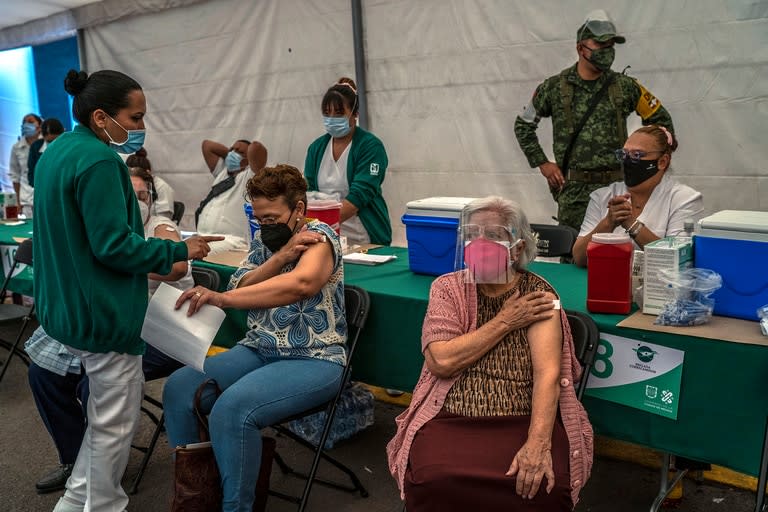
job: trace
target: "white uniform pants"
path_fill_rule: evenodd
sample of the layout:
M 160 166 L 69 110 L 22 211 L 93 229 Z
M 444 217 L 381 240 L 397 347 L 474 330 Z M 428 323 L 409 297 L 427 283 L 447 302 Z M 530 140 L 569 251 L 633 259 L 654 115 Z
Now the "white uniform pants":
M 113 353 L 93 353 L 81 351 L 68 347 L 71 352 L 80 357 L 89 379 L 90 393 L 87 406 L 88 426 L 72 473 L 67 483 L 67 490 L 56 506 L 53 512 L 124 512 L 128 503 L 128 497 L 120 484 L 129 459 L 132 440 L 138 423 L 143 393 L 142 356 Z

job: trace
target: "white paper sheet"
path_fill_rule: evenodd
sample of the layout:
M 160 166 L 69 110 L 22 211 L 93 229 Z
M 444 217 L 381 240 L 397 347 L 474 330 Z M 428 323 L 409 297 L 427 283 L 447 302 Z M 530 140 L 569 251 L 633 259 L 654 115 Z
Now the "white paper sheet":
M 377 265 L 396 259 L 396 255 L 378 255 L 363 253 L 359 253 L 351 253 L 343 256 L 343 261 L 346 263 L 369 265 Z
M 214 338 L 225 316 L 224 310 L 206 303 L 194 316 L 187 317 L 188 303 L 174 311 L 174 306 L 182 291 L 162 282 L 150 300 L 141 334 L 143 340 L 167 355 L 202 372 L 204 360 Z

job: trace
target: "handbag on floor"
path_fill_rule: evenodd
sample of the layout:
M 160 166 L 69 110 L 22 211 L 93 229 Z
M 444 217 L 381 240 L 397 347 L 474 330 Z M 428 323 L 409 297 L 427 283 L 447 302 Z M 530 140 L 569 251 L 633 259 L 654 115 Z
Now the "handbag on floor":
M 201 442 L 175 448 L 174 477 L 174 491 L 171 506 L 171 512 L 211 512 L 220 511 L 222 507 L 222 498 L 221 479 L 210 440 L 207 417 L 201 412 L 200 403 L 202 394 L 206 387 L 214 386 L 217 398 L 222 392 L 214 379 L 208 379 L 201 384 L 196 391 L 193 406 L 198 422 L 198 431 Z M 273 438 L 263 437 L 263 445 L 260 470 L 256 486 L 256 497 L 253 508 L 253 512 L 263 512 L 266 506 L 272 463 L 276 444 Z

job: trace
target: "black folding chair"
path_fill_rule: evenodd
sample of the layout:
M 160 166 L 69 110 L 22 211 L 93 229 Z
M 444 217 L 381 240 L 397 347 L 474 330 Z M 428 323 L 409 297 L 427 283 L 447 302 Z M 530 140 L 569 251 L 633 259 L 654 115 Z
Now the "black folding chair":
M 569 226 L 559 225 L 535 224 L 531 224 L 531 229 L 539 235 L 537 247 L 538 255 L 544 257 L 568 257 L 572 255 L 572 248 L 579 233 L 573 228 Z
M 368 293 L 361 288 L 350 285 L 345 285 L 346 318 L 348 327 L 347 352 L 347 362 L 344 368 L 340 386 L 334 398 L 328 402 L 312 409 L 284 419 L 272 426 L 275 430 L 288 437 L 314 452 L 314 457 L 309 473 L 305 474 L 296 471 L 289 467 L 279 455 L 275 452 L 275 461 L 280 467 L 284 474 L 292 474 L 307 480 L 301 498 L 284 494 L 276 491 L 270 491 L 271 495 L 290 501 L 299 505 L 298 512 L 303 512 L 306 508 L 311 489 L 314 482 L 349 492 L 359 492 L 362 497 L 368 497 L 369 493 L 363 486 L 356 474 L 344 464 L 327 454 L 323 447 L 328 437 L 339 401 L 351 375 L 351 363 L 356 345 L 367 318 L 370 305 L 370 299 Z M 295 434 L 283 425 L 289 422 L 321 411 L 326 411 L 326 418 L 322 434 L 317 445 L 309 442 Z M 318 466 L 321 458 L 325 460 L 346 474 L 352 482 L 351 486 L 320 479 L 316 477 Z
M 588 315 L 584 313 L 576 311 L 566 311 L 566 315 L 571 329 L 576 355 L 583 368 L 581 379 L 576 390 L 577 397 L 581 402 L 587 383 L 587 381 L 597 353 L 599 342 L 599 330 L 593 319 Z
M 164 413 L 158 418 L 151 412 L 146 407 L 142 406 L 141 410 L 156 424 L 149 445 L 146 447 L 132 446 L 144 453 L 139 469 L 129 490 L 129 494 L 136 494 L 138 491 L 138 486 L 147 467 L 160 435 L 164 428 Z M 215 270 L 207 268 L 192 266 L 192 274 L 195 285 L 203 286 L 212 290 L 218 290 L 220 283 L 220 276 Z M 143 399 L 157 408 L 162 410 L 162 403 L 156 399 L 150 396 L 145 394 Z
M 33 315 L 34 311 L 34 304 L 30 307 L 14 304 L 4 304 L 7 293 L 9 283 L 14 273 L 21 264 L 32 266 L 33 255 L 32 250 L 32 239 L 27 239 L 19 245 L 14 256 L 12 265 L 8 273 L 5 277 L 0 294 L 0 325 L 8 324 L 22 319 L 22 324 L 17 336 L 13 343 L 0 339 L 0 345 L 10 351 L 7 359 L 0 370 L 0 380 L 1 382 L 14 355 L 21 359 L 28 367 L 30 364 L 28 357 L 23 351 L 18 348 L 27 326 Z
M 185 210 L 185 204 L 178 201 L 174 201 L 173 204 L 172 220 L 178 225 L 181 221 L 183 217 Z
M 767 419 L 763 440 L 762 451 L 759 469 L 758 480 L 756 491 L 756 499 L 755 512 L 764 512 L 766 508 L 765 504 L 766 500 L 766 483 L 768 480 L 768 421 Z
M 192 275 L 195 285 L 204 287 L 211 290 L 218 291 L 220 284 L 220 275 L 213 269 L 203 267 L 199 267 L 192 265 Z

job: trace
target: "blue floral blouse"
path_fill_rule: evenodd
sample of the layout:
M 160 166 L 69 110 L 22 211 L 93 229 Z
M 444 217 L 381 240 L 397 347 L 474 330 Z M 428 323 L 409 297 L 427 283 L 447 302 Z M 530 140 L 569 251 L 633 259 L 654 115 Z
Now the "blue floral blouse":
M 307 224 L 308 230 L 325 235 L 332 243 L 334 255 L 333 272 L 328 282 L 316 295 L 289 305 L 267 308 L 252 309 L 248 313 L 246 338 L 238 343 L 255 349 L 266 357 L 300 357 L 320 359 L 344 365 L 346 360 L 346 348 L 347 328 L 345 313 L 342 251 L 338 235 L 327 224 L 314 220 Z M 231 278 L 227 289 L 234 289 L 246 273 L 264 263 L 273 253 L 262 243 L 258 229 L 250 248 L 246 266 L 239 268 Z M 287 273 L 295 268 L 295 262 L 283 267 L 281 273 Z

